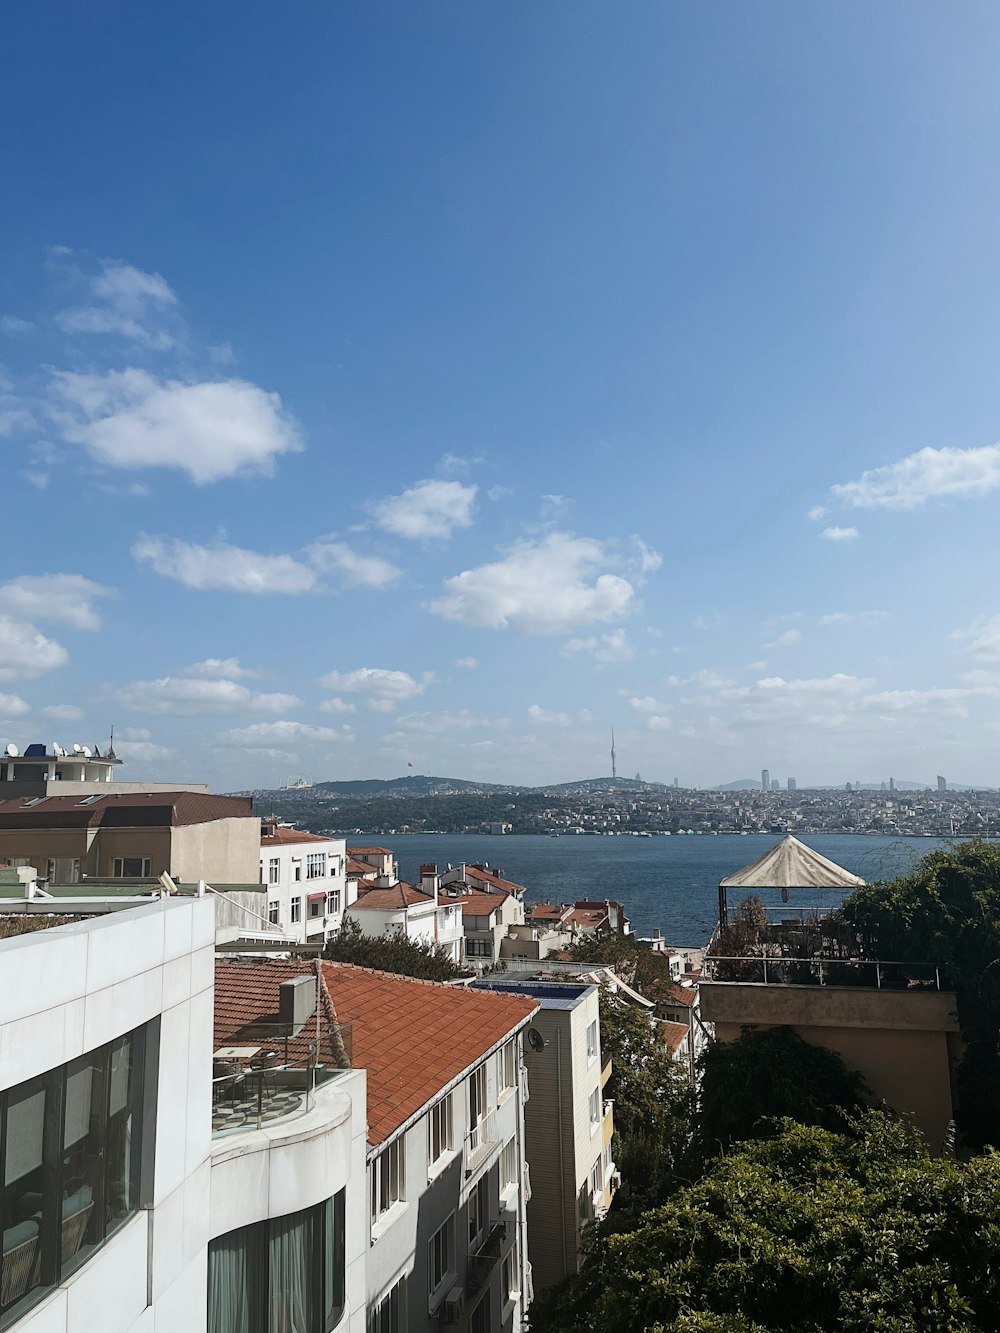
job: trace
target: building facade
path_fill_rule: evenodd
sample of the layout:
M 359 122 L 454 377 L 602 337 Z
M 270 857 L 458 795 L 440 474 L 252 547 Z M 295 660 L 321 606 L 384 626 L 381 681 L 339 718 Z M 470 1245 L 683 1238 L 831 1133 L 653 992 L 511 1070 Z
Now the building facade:
M 352 891 L 356 894 L 356 881 L 349 882 L 346 876 L 346 845 L 343 839 L 328 838 L 281 825 L 275 821 L 264 819 L 261 824 L 260 843 L 260 882 L 266 886 L 266 910 L 268 923 L 289 937 L 303 942 L 326 939 L 340 927 L 344 912 L 353 900 Z

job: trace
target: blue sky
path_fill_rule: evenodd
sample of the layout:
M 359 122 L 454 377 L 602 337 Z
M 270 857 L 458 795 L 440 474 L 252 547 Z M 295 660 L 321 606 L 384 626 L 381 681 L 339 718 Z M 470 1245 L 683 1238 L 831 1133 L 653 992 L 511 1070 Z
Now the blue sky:
M 605 773 L 609 726 L 616 726 L 620 771 L 702 785 L 769 770 L 802 783 L 889 778 L 997 783 L 1000 622 L 996 548 L 1000 502 L 999 10 L 991 3 L 505 4 L 216 3 L 143 6 L 98 1 L 14 6 L 3 60 L 0 243 L 0 413 L 5 537 L 0 579 L 0 729 L 12 741 L 104 742 L 112 722 L 131 777 L 205 779 L 220 789 L 407 771 L 533 782 Z

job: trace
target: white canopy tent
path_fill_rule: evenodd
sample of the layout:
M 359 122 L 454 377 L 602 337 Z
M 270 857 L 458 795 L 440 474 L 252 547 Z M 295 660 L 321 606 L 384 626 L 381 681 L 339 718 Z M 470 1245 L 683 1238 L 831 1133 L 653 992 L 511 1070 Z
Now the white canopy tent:
M 728 918 L 728 888 L 751 890 L 769 888 L 792 889 L 814 889 L 831 888 L 848 891 L 866 883 L 862 878 L 852 874 L 789 834 L 741 870 L 721 881 L 719 888 L 720 925 L 725 925 Z

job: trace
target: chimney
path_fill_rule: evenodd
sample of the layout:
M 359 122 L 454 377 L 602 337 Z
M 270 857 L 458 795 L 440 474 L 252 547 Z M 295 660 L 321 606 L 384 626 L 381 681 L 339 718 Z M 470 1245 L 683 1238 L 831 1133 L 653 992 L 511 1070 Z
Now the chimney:
M 317 1000 L 317 977 L 311 974 L 294 977 L 279 984 L 279 1022 L 291 1029 L 291 1036 L 298 1036 L 302 1029 L 315 1012 Z
M 440 886 L 440 877 L 435 863 L 428 863 L 420 866 L 420 886 L 422 891 L 437 900 Z

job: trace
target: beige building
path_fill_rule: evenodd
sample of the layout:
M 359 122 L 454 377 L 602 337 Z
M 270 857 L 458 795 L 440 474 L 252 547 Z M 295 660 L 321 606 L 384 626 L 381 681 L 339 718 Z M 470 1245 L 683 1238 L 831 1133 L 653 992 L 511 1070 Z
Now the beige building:
M 40 878 L 71 885 L 87 878 L 153 880 L 165 871 L 175 880 L 252 884 L 258 882 L 260 862 L 260 819 L 253 814 L 251 798 L 220 796 L 191 791 L 94 793 L 83 795 L 58 795 L 0 800 L 0 863 L 35 866 Z
M 527 1209 L 528 1250 L 536 1293 L 579 1270 L 581 1237 L 586 1226 L 608 1210 L 618 1181 L 611 1145 L 614 1128 L 612 1102 L 605 1100 L 604 1090 L 611 1073 L 611 1063 L 602 1059 L 597 985 L 574 982 L 510 981 L 483 980 L 472 985 L 524 996 L 540 1003 L 523 1047 L 530 1095 L 525 1111 L 525 1141 L 531 1191 Z

